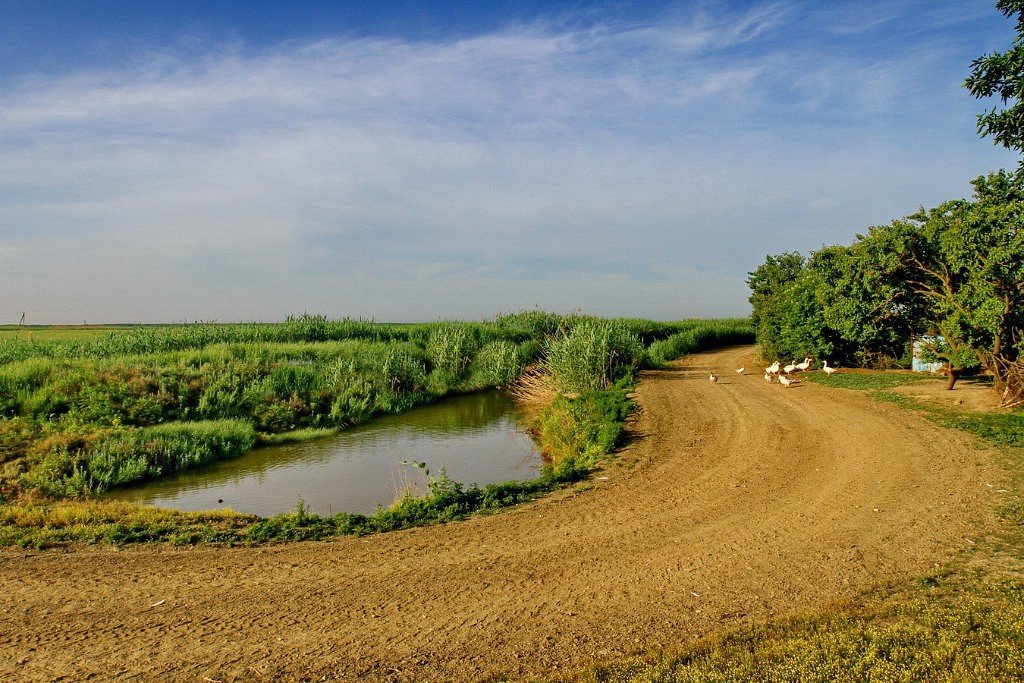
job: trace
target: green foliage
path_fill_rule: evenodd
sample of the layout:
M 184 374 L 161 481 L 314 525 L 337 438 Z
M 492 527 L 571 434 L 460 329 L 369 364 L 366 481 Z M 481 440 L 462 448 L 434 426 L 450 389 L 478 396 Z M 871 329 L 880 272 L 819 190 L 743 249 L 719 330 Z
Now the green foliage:
M 898 249 L 884 242 L 861 239 L 850 247 L 836 246 L 823 248 L 814 254 L 808 264 L 808 270 L 814 273 L 815 296 L 821 307 L 818 336 L 827 339 L 828 345 L 819 346 L 815 357 L 832 359 L 834 363 L 865 366 L 884 366 L 907 355 L 908 341 L 922 334 L 926 317 L 925 302 L 901 279 L 892 275 L 893 264 L 899 257 Z
M 469 370 L 469 378 L 466 383 L 469 389 L 488 387 L 506 388 L 511 386 L 521 374 L 525 361 L 521 346 L 512 342 L 500 340 L 485 344 L 475 356 Z
M 903 372 L 898 373 L 872 373 L 868 374 L 852 373 L 838 373 L 831 375 L 820 373 L 810 373 L 801 375 L 802 379 L 830 387 L 857 390 L 877 390 L 893 388 L 921 382 L 933 382 L 938 381 L 933 377 L 926 374 Z
M 887 241 L 899 256 L 898 263 L 888 267 L 888 273 L 903 280 L 912 291 L 927 302 L 927 322 L 943 339 L 945 345 L 932 349 L 939 357 L 949 360 L 954 367 L 983 366 L 996 376 L 999 390 L 1002 366 L 1017 361 L 1024 339 L 1024 240 L 1024 176 L 1001 171 L 974 180 L 975 196 L 973 200 L 955 200 L 873 230 L 863 241 Z
M 538 310 L 532 310 L 509 314 L 503 314 L 495 317 L 495 323 L 498 328 L 521 334 L 527 338 L 541 340 L 558 332 L 563 326 L 565 322 L 565 317 L 554 313 Z
M 212 461 L 235 457 L 251 449 L 257 437 L 252 426 L 243 422 L 222 420 L 184 423 L 171 423 L 150 427 L 112 432 L 91 443 L 62 443 L 51 449 L 23 478 L 25 485 L 55 496 L 78 496 L 100 493 L 114 487 L 195 467 Z
M 768 358 L 825 357 L 845 365 L 886 364 L 903 356 L 913 338 L 931 334 L 931 352 L 957 369 L 983 366 L 996 376 L 999 391 L 1008 366 L 1018 361 L 1024 337 L 1024 186 L 1024 176 L 999 172 L 974 180 L 974 199 L 951 201 L 882 226 L 872 227 L 850 247 L 825 247 L 805 262 L 792 253 L 770 258 L 749 278 L 759 343 Z
M 427 338 L 426 353 L 431 365 L 430 390 L 441 395 L 451 388 L 457 386 L 462 379 L 480 346 L 480 340 L 474 328 L 465 325 L 439 324 L 431 329 Z
M 644 357 L 644 349 L 638 337 L 623 322 L 592 319 L 584 319 L 577 322 L 569 330 L 548 339 L 545 347 L 544 366 L 554 385 L 559 391 L 576 393 L 607 389 L 622 377 L 631 375 Z
M 422 496 L 405 495 L 388 508 L 383 508 L 371 515 L 341 513 L 328 517 L 311 514 L 300 505 L 296 512 L 282 514 L 258 521 L 249 528 L 243 537 L 246 542 L 261 543 L 321 539 L 341 535 L 360 535 L 392 531 L 419 526 L 455 521 L 473 514 L 490 512 L 533 499 L 560 486 L 578 480 L 586 473 L 581 470 L 567 469 L 558 473 L 549 472 L 539 478 L 524 482 L 514 481 L 494 483 L 481 487 L 474 485 L 467 487 L 450 479 L 444 471 L 428 480 L 428 492 Z
M 543 409 L 537 421 L 537 431 L 547 459 L 555 472 L 586 470 L 592 467 L 613 450 L 621 435 L 625 419 L 634 406 L 628 397 L 629 381 L 627 377 L 616 389 L 591 391 L 575 397 L 559 396 L 554 402 Z
M 996 7 L 1008 18 L 1016 16 L 1016 36 L 1007 52 L 984 55 L 974 60 L 971 65 L 971 75 L 966 79 L 964 84 L 971 94 L 978 98 L 998 97 L 1005 110 L 994 108 L 978 116 L 978 133 L 983 136 L 992 135 L 996 143 L 1009 149 L 1024 153 L 1024 104 L 1021 99 L 1024 92 L 1024 3 L 1020 0 L 997 0 Z
M 645 365 L 649 367 L 660 367 L 666 363 L 683 355 L 726 345 L 752 343 L 755 338 L 753 322 L 745 319 L 724 319 L 720 320 L 693 321 L 677 332 L 663 339 L 651 343 L 646 351 Z
M 803 290 L 808 283 L 802 277 L 805 271 L 805 259 L 798 253 L 788 252 L 775 256 L 768 256 L 765 262 L 748 275 L 747 283 L 751 290 L 752 319 L 762 354 L 767 358 L 794 357 L 810 350 L 803 348 L 811 344 L 798 339 L 797 348 L 793 349 L 791 322 L 798 317 L 797 309 L 790 305 L 790 298 L 806 303 L 808 298 Z

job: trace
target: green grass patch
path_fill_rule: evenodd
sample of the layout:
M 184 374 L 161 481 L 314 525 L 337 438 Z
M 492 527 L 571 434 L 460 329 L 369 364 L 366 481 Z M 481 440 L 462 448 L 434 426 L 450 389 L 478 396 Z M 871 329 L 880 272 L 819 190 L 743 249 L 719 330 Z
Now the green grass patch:
M 289 443 L 298 443 L 311 441 L 335 435 L 339 433 L 339 429 L 325 428 L 305 428 L 285 432 L 269 434 L 267 433 L 260 433 L 257 437 L 257 445 L 262 446 L 268 446 L 279 445 Z
M 832 375 L 815 371 L 799 375 L 801 379 L 828 387 L 835 388 L 858 390 L 883 390 L 923 382 L 936 382 L 945 381 L 927 374 L 904 372 L 875 372 L 871 373 L 859 372 L 838 372 Z
M 0 505 L 0 545 L 35 548 L 39 549 L 77 544 L 100 543 L 119 545 L 160 541 L 181 544 L 240 542 L 257 518 L 227 510 L 216 510 L 201 512 L 186 512 L 142 506 L 118 501 L 63 501 L 22 502 Z
M 221 420 L 165 424 L 144 428 L 115 431 L 77 448 L 64 444 L 48 452 L 22 478 L 24 485 L 53 496 L 72 497 L 98 494 L 114 487 L 167 475 L 219 460 L 237 457 L 251 449 L 256 442 L 256 432 L 249 423 L 235 420 Z
M 749 320 L 743 319 L 725 319 L 721 320 L 693 321 L 688 325 L 666 337 L 652 342 L 646 349 L 644 365 L 651 368 L 664 367 L 667 362 L 688 354 L 719 347 L 737 344 L 750 344 L 754 342 L 754 330 Z
M 974 434 L 995 446 L 1017 448 L 1024 448 L 1024 412 L 975 412 L 956 410 L 932 404 L 890 391 L 875 391 L 870 394 L 874 399 L 918 411 L 941 426 L 964 431 Z
M 536 430 L 545 455 L 555 469 L 589 469 L 613 451 L 623 432 L 625 419 L 635 406 L 627 395 L 634 387 L 631 378 L 623 378 L 614 389 L 587 392 L 578 396 L 560 396 L 542 410 L 537 420 Z

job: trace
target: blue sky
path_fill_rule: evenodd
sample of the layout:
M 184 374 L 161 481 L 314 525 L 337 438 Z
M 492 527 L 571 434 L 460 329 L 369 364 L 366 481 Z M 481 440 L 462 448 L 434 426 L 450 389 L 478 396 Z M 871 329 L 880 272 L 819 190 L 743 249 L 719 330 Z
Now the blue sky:
M 0 322 L 56 323 L 90 321 L 269 320 L 304 311 L 392 320 L 475 319 L 527 307 L 668 319 L 748 313 L 745 276 L 770 254 L 849 242 L 865 228 L 969 192 L 970 178 L 1017 163 L 1017 157 L 976 136 L 976 115 L 986 107 L 961 88 L 972 58 L 1010 45 L 1013 25 L 986 2 L 552 2 L 457 3 L 403 2 L 75 2 L 0 0 Z

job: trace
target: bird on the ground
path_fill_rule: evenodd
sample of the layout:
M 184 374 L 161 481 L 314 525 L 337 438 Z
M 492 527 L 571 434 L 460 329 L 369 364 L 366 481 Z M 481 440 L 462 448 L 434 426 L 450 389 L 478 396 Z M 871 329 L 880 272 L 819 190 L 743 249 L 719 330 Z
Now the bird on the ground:
M 812 363 L 812 359 L 809 357 L 805 357 L 804 361 L 796 365 L 796 369 L 801 371 L 805 371 L 809 369 Z
M 764 369 L 767 374 L 773 375 L 778 373 L 780 369 L 780 361 L 777 360 L 770 366 Z
M 782 385 L 786 387 L 789 387 L 799 382 L 799 380 L 791 379 L 784 375 L 779 378 Z
M 795 358 L 791 363 L 782 368 L 784 373 L 789 374 L 793 372 L 797 367 Z
M 773 379 L 773 375 L 770 373 L 766 371 L 764 375 L 764 380 L 769 383 L 772 383 Z
M 745 367 L 741 367 L 737 369 L 736 370 L 737 374 L 741 374 L 742 375 L 744 373 Z
M 718 377 L 715 375 L 713 371 L 712 371 L 709 376 L 709 380 L 711 383 L 715 383 L 718 381 Z
M 823 365 L 822 369 L 827 375 L 831 375 L 837 372 L 837 368 L 828 366 L 828 360 L 823 361 Z

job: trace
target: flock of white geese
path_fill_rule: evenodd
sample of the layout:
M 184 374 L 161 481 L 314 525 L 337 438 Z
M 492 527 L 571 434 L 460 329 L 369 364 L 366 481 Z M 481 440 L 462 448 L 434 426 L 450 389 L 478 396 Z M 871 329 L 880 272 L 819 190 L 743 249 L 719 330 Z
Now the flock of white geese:
M 795 358 L 790 364 L 782 366 L 780 360 L 776 360 L 772 365 L 764 368 L 764 380 L 769 383 L 773 383 L 777 378 L 781 385 L 788 388 L 801 382 L 792 375 L 813 369 L 813 360 L 808 356 L 803 361 L 798 363 Z M 821 368 L 828 376 L 838 372 L 837 368 L 828 365 L 828 361 L 824 360 Z M 719 377 L 712 371 L 708 379 L 712 384 L 717 383 Z M 744 374 L 746 367 L 741 367 L 736 369 L 737 374 Z

